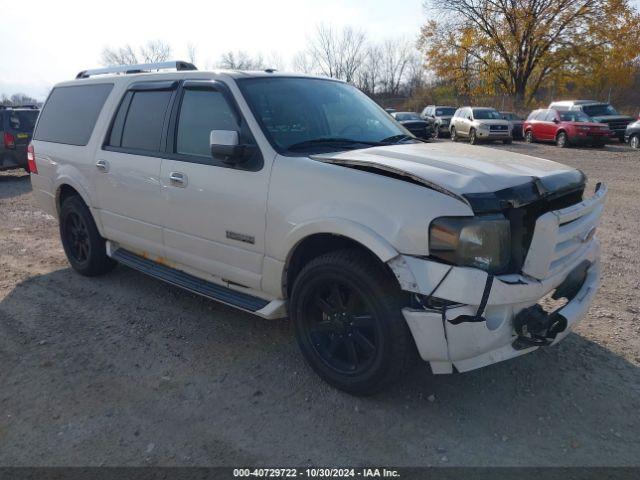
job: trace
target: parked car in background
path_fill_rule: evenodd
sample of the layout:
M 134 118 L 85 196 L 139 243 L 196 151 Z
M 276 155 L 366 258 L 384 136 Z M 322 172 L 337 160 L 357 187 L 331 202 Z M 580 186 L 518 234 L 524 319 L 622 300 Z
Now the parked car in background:
M 512 143 L 511 127 L 510 122 L 504 119 L 500 113 L 494 108 L 480 107 L 467 107 L 458 108 L 451 120 L 450 131 L 450 136 L 453 141 L 457 141 L 461 138 L 468 138 L 470 143 L 474 145 L 482 141 L 490 141 L 499 140 L 506 144 Z
M 397 120 L 400 124 L 408 130 L 415 136 L 422 139 L 429 139 L 433 137 L 434 133 L 433 126 L 419 116 L 421 115 L 414 112 L 392 112 L 391 116 Z
M 555 142 L 558 147 L 564 148 L 573 145 L 581 145 L 604 146 L 612 134 L 607 124 L 592 122 L 590 117 L 578 110 L 539 109 L 532 112 L 524 123 L 524 132 L 526 141 L 530 143 L 538 141 L 543 142 Z
M 26 106 L 12 107 L 0 106 L 0 137 L 2 140 L 0 144 L 0 171 L 17 168 L 27 168 L 27 147 L 30 141 L 39 112 L 38 106 Z
M 385 111 L 390 114 L 396 112 L 396 109 L 392 107 L 388 107 L 383 109 L 385 110 Z
M 517 115 L 516 113 L 507 111 L 501 111 L 500 113 L 504 119 L 510 121 L 511 127 L 512 137 L 515 139 L 523 139 L 523 129 L 524 119 Z
M 438 138 L 450 135 L 449 134 L 449 126 L 452 118 L 457 108 L 449 106 L 428 105 L 422 112 L 420 116 L 432 126 Z
M 606 123 L 611 131 L 611 138 L 617 138 L 621 142 L 625 141 L 625 133 L 627 125 L 634 122 L 635 118 L 625 115 L 620 115 L 613 106 L 605 102 L 599 102 L 592 100 L 574 100 L 572 101 L 564 101 L 552 102 L 548 108 L 562 111 L 566 110 L 577 111 L 581 111 L 597 123 Z
M 625 134 L 625 138 L 632 148 L 636 149 L 640 149 L 640 117 L 637 121 L 628 125 Z

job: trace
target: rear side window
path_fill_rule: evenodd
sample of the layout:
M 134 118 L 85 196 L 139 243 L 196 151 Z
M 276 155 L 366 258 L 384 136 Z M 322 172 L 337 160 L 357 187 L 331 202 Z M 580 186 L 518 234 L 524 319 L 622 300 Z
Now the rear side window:
M 81 146 L 87 145 L 101 110 L 114 85 L 111 84 L 97 84 L 93 85 L 86 85 L 58 87 L 52 91 L 41 113 L 34 136 L 34 140 Z
M 127 92 L 116 114 L 109 140 L 109 146 L 137 150 L 145 150 L 155 152 L 160 151 L 160 144 L 165 116 L 173 92 L 169 90 L 141 90 Z
M 178 126 L 176 142 L 176 153 L 201 156 L 211 158 L 209 138 L 211 130 L 238 130 L 238 125 L 234 113 L 221 92 L 213 90 L 192 90 L 186 89 L 184 93 L 178 121 Z

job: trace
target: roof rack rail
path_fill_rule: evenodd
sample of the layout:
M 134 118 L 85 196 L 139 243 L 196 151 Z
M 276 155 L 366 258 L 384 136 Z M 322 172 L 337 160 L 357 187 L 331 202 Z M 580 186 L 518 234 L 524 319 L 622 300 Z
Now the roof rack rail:
M 165 62 L 127 65 L 120 65 L 101 68 L 97 69 L 83 70 L 76 75 L 76 79 L 88 78 L 92 76 L 119 73 L 124 74 L 128 74 L 148 72 L 160 70 L 175 70 L 179 71 L 190 70 L 197 70 L 197 68 L 191 63 L 183 61 L 169 61 Z

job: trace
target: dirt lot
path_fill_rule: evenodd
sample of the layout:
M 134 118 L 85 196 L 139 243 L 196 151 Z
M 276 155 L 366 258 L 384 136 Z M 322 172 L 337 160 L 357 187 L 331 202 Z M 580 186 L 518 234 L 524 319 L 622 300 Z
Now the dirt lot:
M 331 389 L 318 379 L 303 362 L 286 321 L 265 321 L 198 297 L 121 266 L 104 278 L 86 279 L 72 272 L 65 261 L 55 221 L 38 210 L 31 194 L 29 177 L 18 172 L 0 173 L 0 465 L 378 465 L 640 465 L 640 235 L 640 154 L 617 144 L 603 150 L 583 149 L 560 150 L 554 147 L 516 143 L 508 149 L 564 162 L 583 169 L 591 181 L 604 180 L 611 189 L 600 234 L 603 246 L 603 284 L 588 318 L 559 346 L 466 374 L 432 377 L 425 368 L 418 368 L 393 390 L 372 398 L 358 399 Z

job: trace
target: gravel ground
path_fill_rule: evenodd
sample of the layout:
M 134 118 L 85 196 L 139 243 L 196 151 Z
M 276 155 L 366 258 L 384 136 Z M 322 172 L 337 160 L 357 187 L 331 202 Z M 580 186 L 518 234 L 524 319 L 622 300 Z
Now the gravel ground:
M 65 261 L 55 221 L 36 208 L 28 176 L 18 172 L 0 172 L 0 465 L 352 465 L 640 465 L 640 297 L 639 292 L 640 154 L 618 144 L 603 149 L 558 149 L 552 146 L 517 143 L 504 148 L 560 161 L 581 168 L 592 181 L 606 181 L 610 192 L 600 233 L 603 246 L 603 284 L 589 315 L 572 335 L 556 347 L 465 374 L 433 377 L 422 364 L 392 390 L 372 398 L 355 398 L 332 389 L 317 378 L 302 360 L 287 322 L 261 320 L 162 283 L 122 266 L 105 277 L 86 279 L 72 272 Z

